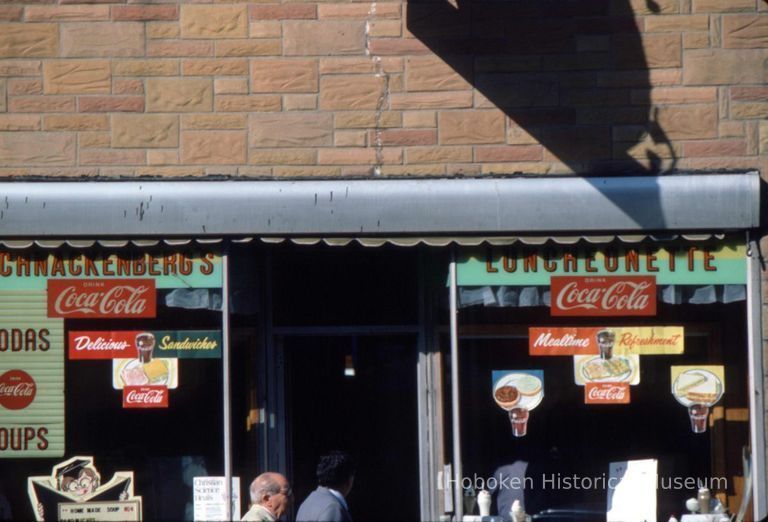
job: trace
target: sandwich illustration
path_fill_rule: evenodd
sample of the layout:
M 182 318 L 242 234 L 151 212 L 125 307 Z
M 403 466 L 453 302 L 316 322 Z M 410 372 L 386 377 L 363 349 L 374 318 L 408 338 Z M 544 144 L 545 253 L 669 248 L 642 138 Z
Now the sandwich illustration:
M 710 374 L 699 371 L 689 371 L 680 375 L 676 383 L 675 393 L 680 397 L 684 398 L 692 403 L 705 404 L 711 404 L 717 401 L 719 397 L 721 388 L 719 381 L 715 378 L 710 378 Z

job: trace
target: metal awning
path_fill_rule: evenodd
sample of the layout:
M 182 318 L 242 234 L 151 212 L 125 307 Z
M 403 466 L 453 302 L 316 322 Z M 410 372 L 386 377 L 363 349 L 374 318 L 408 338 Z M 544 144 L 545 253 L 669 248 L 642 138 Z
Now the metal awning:
M 470 247 L 482 245 L 499 246 L 508 246 L 520 244 L 530 246 L 543 245 L 549 243 L 564 245 L 587 244 L 602 245 L 616 241 L 627 244 L 634 244 L 646 241 L 661 242 L 681 241 L 688 242 L 704 242 L 712 239 L 719 240 L 725 238 L 726 234 L 687 234 L 659 236 L 636 234 L 632 235 L 571 236 L 479 236 L 389 237 L 260 237 L 259 241 L 266 244 L 278 244 L 288 242 L 299 245 L 311 246 L 319 244 L 342 247 L 354 243 L 366 247 L 379 247 L 387 244 L 402 247 L 424 246 L 437 247 L 445 247 L 453 244 Z M 175 247 L 193 245 L 215 245 L 223 242 L 225 238 L 209 238 L 137 239 L 0 239 L 0 246 L 12 249 L 24 249 L 34 247 L 45 249 L 55 249 L 66 247 L 77 249 L 103 248 L 108 249 L 116 249 L 128 247 L 149 248 L 166 246 Z M 233 243 L 249 243 L 255 241 L 254 237 L 236 237 L 226 239 Z
M 516 177 L 494 178 L 322 180 L 290 181 L 80 181 L 42 182 L 24 181 L 0 183 L 0 237 L 7 242 L 17 239 L 92 238 L 104 239 L 160 238 L 165 239 L 239 237 L 372 238 L 454 238 L 462 236 L 486 238 L 526 235 L 603 236 L 607 234 L 694 233 L 750 229 L 759 226 L 759 176 L 757 172 L 625 177 Z

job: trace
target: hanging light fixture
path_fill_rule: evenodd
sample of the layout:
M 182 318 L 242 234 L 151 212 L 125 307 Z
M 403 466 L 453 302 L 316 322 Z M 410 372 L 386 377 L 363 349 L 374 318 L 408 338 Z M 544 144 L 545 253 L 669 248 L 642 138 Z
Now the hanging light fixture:
M 345 356 L 344 375 L 346 377 L 355 377 L 355 369 L 354 365 L 353 356 L 350 354 Z

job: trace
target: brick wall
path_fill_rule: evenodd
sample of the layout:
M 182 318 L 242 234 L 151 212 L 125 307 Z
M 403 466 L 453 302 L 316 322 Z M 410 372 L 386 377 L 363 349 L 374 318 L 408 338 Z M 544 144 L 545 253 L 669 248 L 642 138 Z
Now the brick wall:
M 474 0 L 353 2 L 288 1 L 284 3 L 214 0 L 206 2 L 36 0 L 31 2 L 0 0 L 0 176 L 112 177 L 228 175 L 246 177 L 425 176 L 526 172 L 535 174 L 633 170 L 656 172 L 672 169 L 768 169 L 768 88 L 765 83 L 768 54 L 768 3 L 764 0 L 529 0 L 493 3 Z
M 200 176 L 215 174 L 262 177 L 448 175 L 456 174 L 593 172 L 599 170 L 766 168 L 768 97 L 765 62 L 768 58 L 768 4 L 763 0 L 534 0 L 523 2 L 395 2 L 181 3 L 48 0 L 25 2 L 0 1 L 0 174 L 7 176 Z

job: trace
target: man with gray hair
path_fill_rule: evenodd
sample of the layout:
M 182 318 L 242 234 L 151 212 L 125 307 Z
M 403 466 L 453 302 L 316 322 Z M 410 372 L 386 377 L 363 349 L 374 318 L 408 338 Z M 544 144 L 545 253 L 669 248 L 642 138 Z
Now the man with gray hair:
M 256 477 L 250 485 L 250 491 L 251 507 L 241 520 L 255 522 L 273 522 L 280 518 L 287 509 L 292 497 L 292 491 L 289 482 L 281 473 L 267 472 Z

